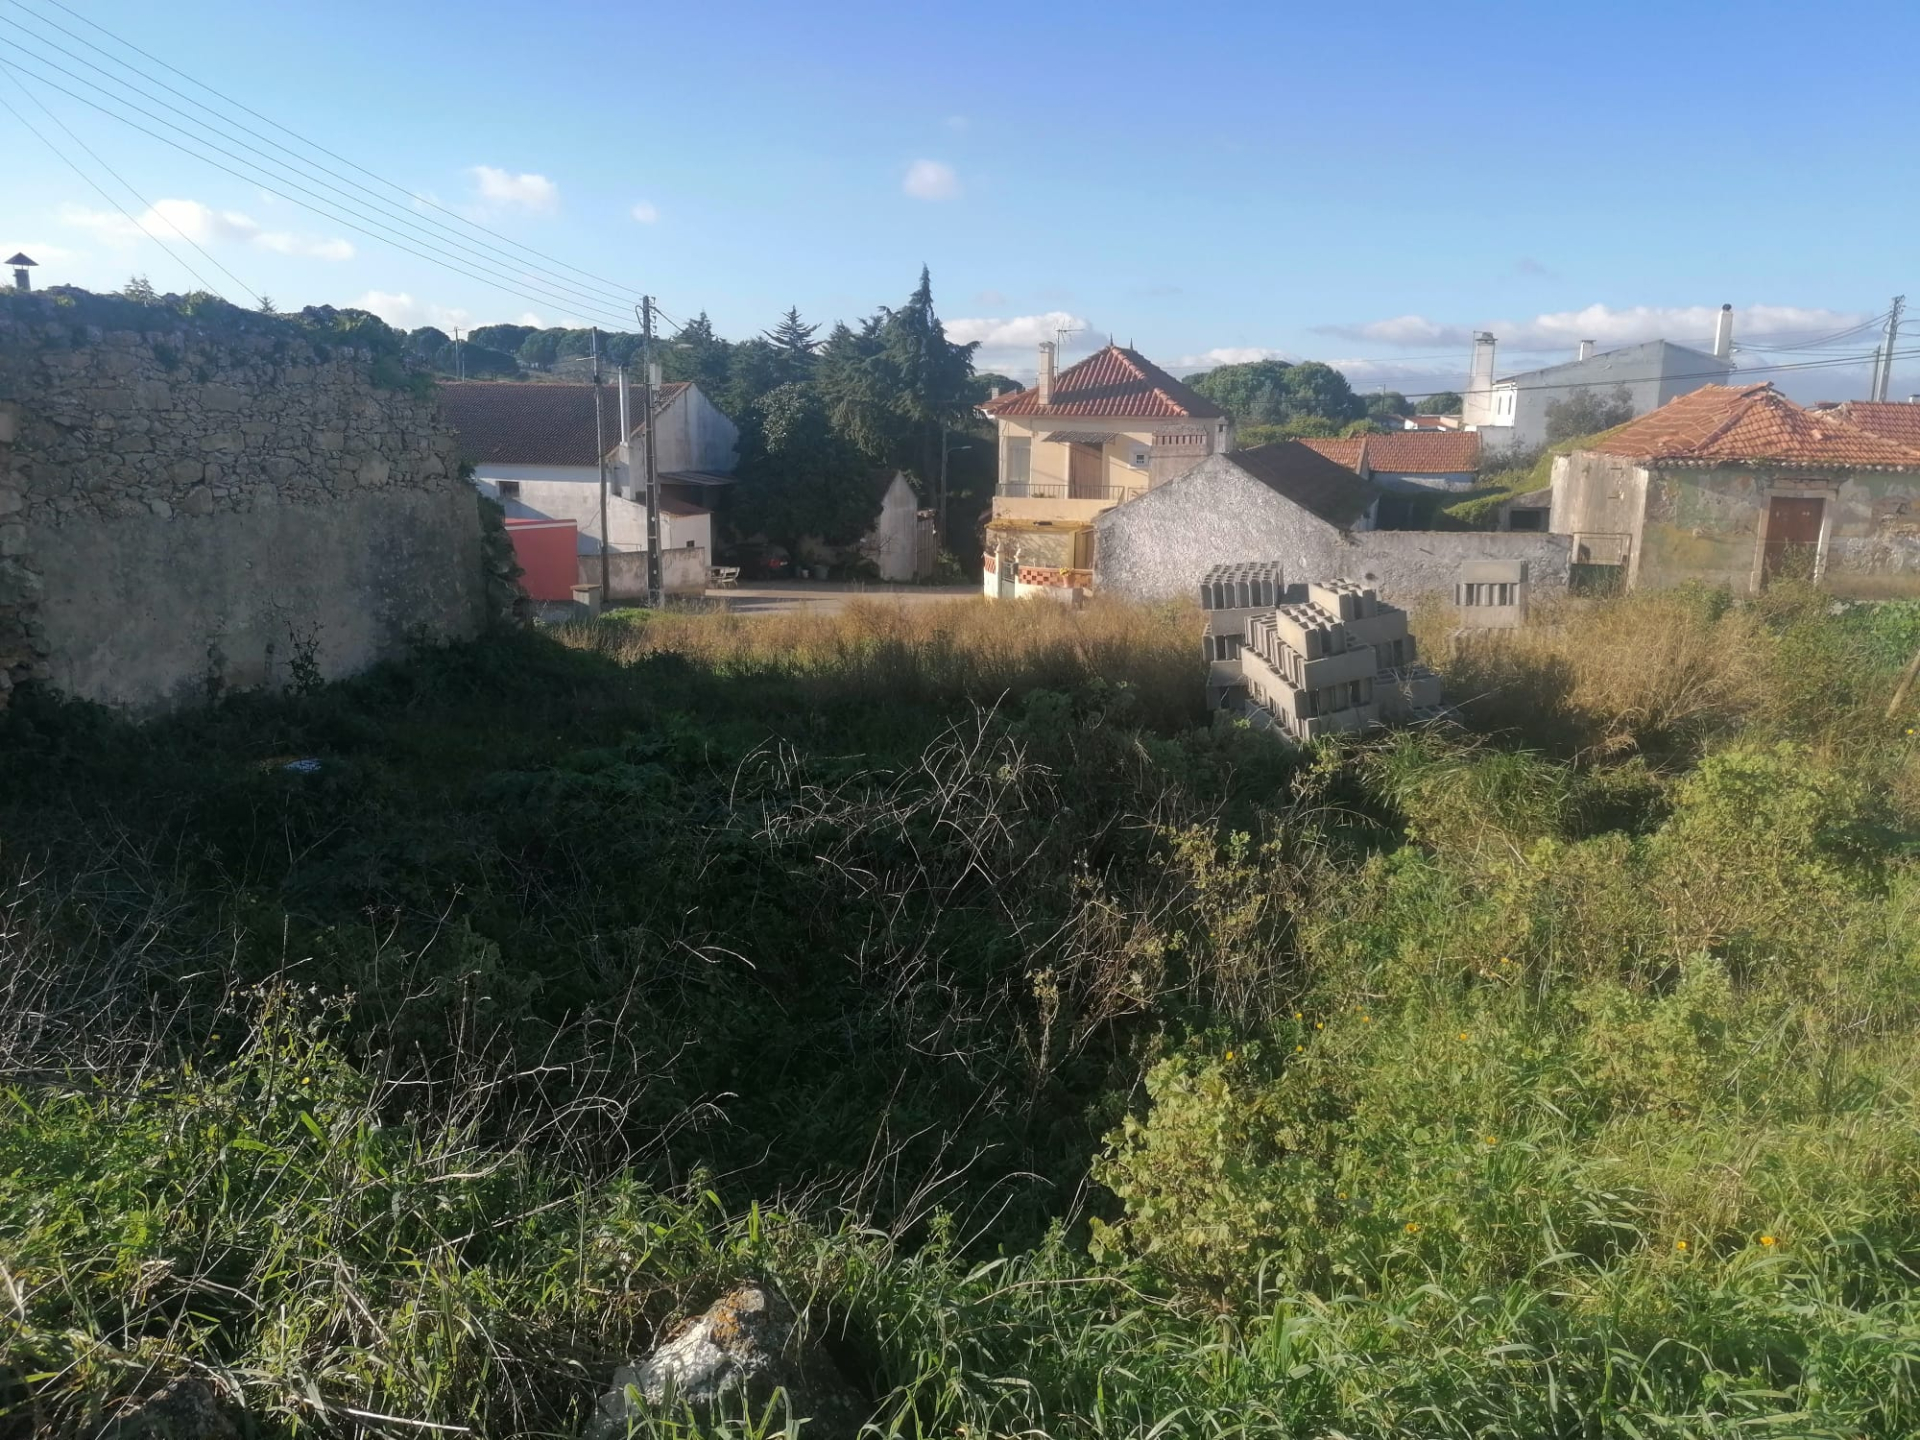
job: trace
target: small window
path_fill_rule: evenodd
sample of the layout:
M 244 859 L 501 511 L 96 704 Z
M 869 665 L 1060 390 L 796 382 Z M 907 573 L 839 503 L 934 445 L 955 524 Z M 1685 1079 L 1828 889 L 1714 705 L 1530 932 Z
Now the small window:
M 521 493 L 521 484 L 517 481 L 501 480 L 496 483 L 499 499 L 504 500 L 519 500 Z
M 1010 486 L 1026 486 L 1030 480 L 1031 437 L 1008 437 L 1006 444 L 1006 468 L 1003 482 Z
M 1133 468 L 1146 468 L 1149 461 L 1150 447 L 1142 442 L 1129 442 L 1126 463 Z

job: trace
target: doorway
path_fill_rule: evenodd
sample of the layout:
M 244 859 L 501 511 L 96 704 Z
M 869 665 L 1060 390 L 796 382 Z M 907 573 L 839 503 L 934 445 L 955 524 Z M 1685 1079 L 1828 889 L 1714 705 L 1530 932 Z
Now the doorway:
M 1762 585 L 1775 578 L 1788 576 L 1810 580 L 1817 578 L 1820 539 L 1823 526 L 1825 501 L 1821 498 L 1776 495 L 1769 498 L 1763 549 Z
M 1105 498 L 1103 446 L 1074 442 L 1069 447 L 1069 499 L 1098 499 Z

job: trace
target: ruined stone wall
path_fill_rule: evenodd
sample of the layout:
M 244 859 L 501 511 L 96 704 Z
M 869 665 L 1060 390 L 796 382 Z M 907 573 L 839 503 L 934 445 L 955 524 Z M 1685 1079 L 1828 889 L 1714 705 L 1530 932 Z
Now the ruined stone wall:
M 486 613 L 480 523 L 473 490 L 457 477 L 456 438 L 395 365 L 378 385 L 374 358 L 363 349 L 329 347 L 263 321 L 259 333 L 200 327 L 158 308 L 149 313 L 167 330 L 104 329 L 84 322 L 87 309 L 52 296 L 10 297 L 0 311 L 0 701 L 21 680 L 45 681 L 67 693 L 140 712 L 159 711 L 231 688 L 271 687 L 350 674 L 401 650 L 413 636 L 452 638 L 474 634 Z

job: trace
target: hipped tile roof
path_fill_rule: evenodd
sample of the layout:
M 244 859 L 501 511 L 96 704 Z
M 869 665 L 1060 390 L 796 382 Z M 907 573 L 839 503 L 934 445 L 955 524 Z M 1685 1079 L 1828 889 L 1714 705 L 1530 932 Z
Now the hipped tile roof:
M 1372 484 L 1360 478 L 1358 474 L 1300 441 L 1289 440 L 1229 453 L 1226 459 L 1288 500 L 1338 528 L 1347 529 L 1364 515 L 1380 493 Z
M 1788 465 L 1860 469 L 1920 469 L 1920 449 L 1874 433 L 1832 412 L 1809 412 L 1766 384 L 1746 386 L 1704 386 L 1604 435 L 1585 448 L 1598 452 L 1660 464 L 1702 466 L 1723 464 Z
M 1059 373 L 1054 380 L 1049 404 L 1041 406 L 1037 388 L 1031 388 L 987 402 L 979 408 L 991 416 L 1067 418 L 1223 419 L 1225 412 L 1131 349 L 1111 345 Z
M 1853 424 L 1876 435 L 1913 448 L 1920 448 L 1920 402 L 1885 402 L 1847 401 L 1838 406 L 1838 412 Z
M 594 388 L 591 384 L 498 381 L 442 382 L 437 388 L 441 415 L 459 432 L 462 456 L 474 463 L 597 466 Z M 609 453 L 621 443 L 617 388 L 603 385 L 601 433 Z M 654 411 L 660 415 L 691 383 L 675 382 L 656 388 Z M 644 418 L 636 416 L 633 435 L 644 432 Z M 629 396 L 636 412 L 641 399 L 637 390 Z
M 1324 456 L 1358 473 L 1447 474 L 1471 473 L 1478 469 L 1480 458 L 1480 436 L 1474 432 L 1438 431 L 1404 431 L 1329 439 L 1309 438 L 1301 442 Z

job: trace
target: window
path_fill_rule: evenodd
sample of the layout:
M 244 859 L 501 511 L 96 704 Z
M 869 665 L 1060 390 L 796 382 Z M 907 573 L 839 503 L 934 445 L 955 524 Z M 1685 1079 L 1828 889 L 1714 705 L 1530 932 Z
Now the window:
M 520 482 L 516 481 L 501 480 L 496 483 L 499 498 L 503 501 L 520 499 L 521 491 Z
M 1003 483 L 1009 487 L 1025 487 L 1030 479 L 1031 455 L 1031 437 L 1008 437 L 1005 443 L 1006 465 Z
M 1128 444 L 1126 464 L 1133 468 L 1146 468 L 1149 461 L 1150 447 L 1143 442 L 1133 441 Z

